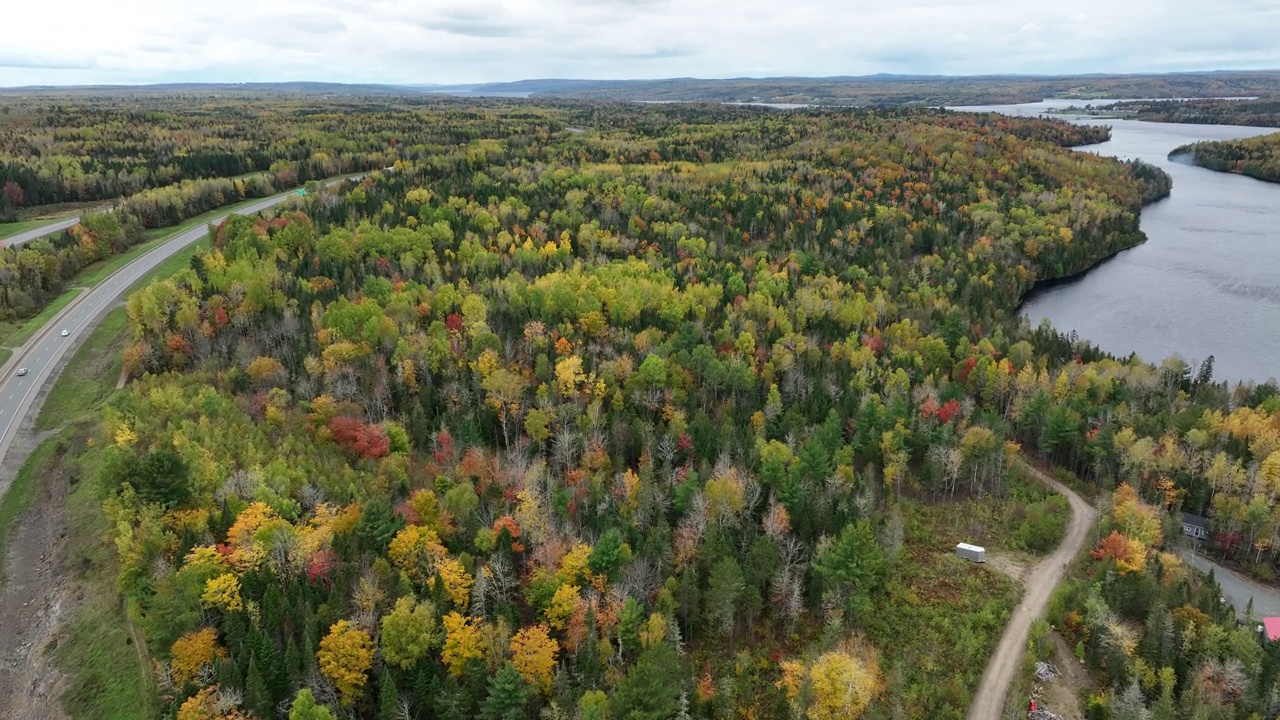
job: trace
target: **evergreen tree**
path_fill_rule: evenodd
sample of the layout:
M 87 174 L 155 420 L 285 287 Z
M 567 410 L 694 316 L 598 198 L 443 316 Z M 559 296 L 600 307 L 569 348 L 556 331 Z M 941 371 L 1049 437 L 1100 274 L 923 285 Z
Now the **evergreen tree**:
M 629 720 L 667 720 L 677 713 L 685 675 L 679 657 L 668 643 L 660 643 L 642 653 L 612 695 L 611 702 L 614 717 Z
M 745 583 L 740 566 L 732 557 L 726 557 L 715 565 L 710 577 L 706 597 L 706 614 L 708 619 L 717 630 L 731 639 L 738 611 L 738 604 L 745 588 Z
M 258 717 L 274 717 L 274 702 L 266 679 L 255 656 L 250 659 L 248 674 L 244 686 L 245 690 L 244 705 Z
M 494 677 L 490 683 L 488 695 L 482 707 L 481 717 L 485 720 L 522 720 L 527 716 L 525 708 L 528 700 L 528 689 L 512 663 L 507 663 Z
M 397 688 L 390 671 L 384 669 L 380 678 L 379 709 L 378 720 L 395 720 L 399 717 L 400 697 Z
M 301 650 L 293 637 L 289 637 L 287 642 L 284 663 L 285 679 L 289 687 L 297 687 L 306 675 L 307 669 Z
M 596 687 L 600 681 L 602 670 L 600 663 L 599 638 L 596 628 L 596 616 L 593 607 L 588 606 L 585 614 L 584 625 L 586 629 L 585 638 L 575 652 L 575 662 L 577 674 L 583 687 Z
M 870 522 L 859 521 L 846 526 L 840 536 L 818 556 L 815 569 L 828 586 L 844 603 L 851 616 L 855 617 L 869 606 L 871 594 L 879 590 L 884 581 L 887 571 L 887 561 Z

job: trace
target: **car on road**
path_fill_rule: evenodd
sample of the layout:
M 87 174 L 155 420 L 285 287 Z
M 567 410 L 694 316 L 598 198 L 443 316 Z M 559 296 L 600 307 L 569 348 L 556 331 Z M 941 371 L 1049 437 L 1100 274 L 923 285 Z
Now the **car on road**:
M 60 334 L 63 338 L 69 336 L 69 330 L 67 329 L 63 329 Z
M 27 375 L 29 369 L 24 367 L 25 368 L 19 368 L 16 373 L 17 376 L 20 377 Z

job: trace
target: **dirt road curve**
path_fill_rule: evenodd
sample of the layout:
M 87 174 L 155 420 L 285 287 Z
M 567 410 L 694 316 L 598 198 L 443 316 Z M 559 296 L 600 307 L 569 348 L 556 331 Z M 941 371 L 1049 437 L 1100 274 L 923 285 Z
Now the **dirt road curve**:
M 1077 494 L 1045 473 L 1027 463 L 1019 461 L 1023 468 L 1034 477 L 1068 499 L 1073 515 L 1062 543 L 1052 554 L 1043 560 L 1030 572 L 1024 597 L 1013 613 L 997 647 L 986 667 L 966 720 L 998 720 L 1003 710 L 1006 695 L 1023 656 L 1031 623 L 1044 614 L 1050 594 L 1063 577 L 1065 568 L 1082 548 L 1096 515 L 1096 510 Z

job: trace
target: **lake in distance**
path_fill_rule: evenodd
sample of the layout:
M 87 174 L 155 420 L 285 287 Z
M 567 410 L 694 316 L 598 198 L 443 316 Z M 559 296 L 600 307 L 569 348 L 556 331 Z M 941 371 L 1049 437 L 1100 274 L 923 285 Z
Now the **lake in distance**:
M 1035 326 L 1046 317 L 1058 331 L 1076 333 L 1104 350 L 1123 358 L 1133 351 L 1151 363 L 1176 354 L 1191 364 L 1193 374 L 1204 357 L 1215 356 L 1215 380 L 1262 382 L 1280 376 L 1280 185 L 1233 174 L 1221 173 L 1166 158 L 1173 148 L 1196 141 L 1234 139 L 1280 131 L 1273 128 L 1158 123 L 1090 118 L 1075 121 L 1112 126 L 1112 140 L 1076 150 L 1127 159 L 1138 158 L 1166 170 L 1174 180 L 1171 196 L 1141 210 L 1141 227 L 1148 241 L 1100 264 L 1076 279 L 1036 289 L 1026 298 L 1021 310 Z M 967 107 L 951 109 L 1034 116 L 1051 109 L 1083 104 L 1079 101 L 1047 101 L 1023 105 Z

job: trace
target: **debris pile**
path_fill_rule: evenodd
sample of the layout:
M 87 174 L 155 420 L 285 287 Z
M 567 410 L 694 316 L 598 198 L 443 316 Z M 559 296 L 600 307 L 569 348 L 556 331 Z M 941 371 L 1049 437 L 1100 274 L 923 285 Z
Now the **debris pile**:
M 1038 709 L 1028 713 L 1028 720 L 1063 720 L 1062 717 L 1047 710 L 1043 709 Z
M 1055 679 L 1060 675 L 1057 669 L 1053 664 L 1046 662 L 1036 662 L 1035 677 L 1042 682 L 1048 682 Z

